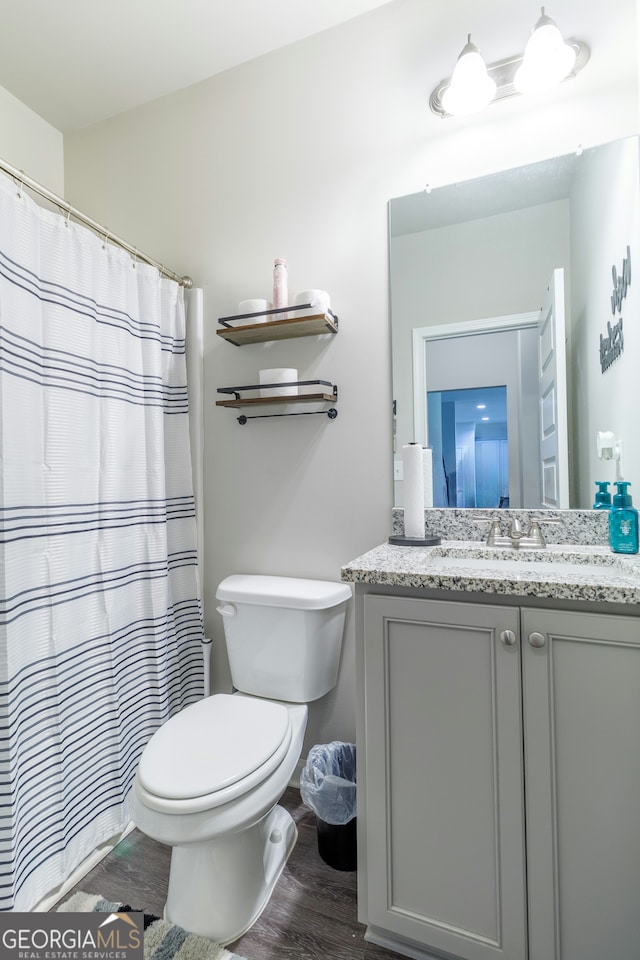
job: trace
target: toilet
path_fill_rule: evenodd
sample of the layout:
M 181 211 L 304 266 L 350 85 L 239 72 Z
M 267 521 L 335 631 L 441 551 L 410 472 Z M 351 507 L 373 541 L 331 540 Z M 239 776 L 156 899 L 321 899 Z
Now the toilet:
M 260 916 L 295 844 L 298 832 L 291 816 L 278 802 L 296 769 L 302 750 L 309 702 L 325 695 L 337 681 L 346 607 L 352 591 L 345 583 L 259 575 L 232 575 L 221 582 L 216 593 L 223 622 L 234 693 L 212 695 L 175 714 L 152 736 L 141 757 L 132 789 L 132 820 L 143 833 L 173 848 L 165 918 L 191 932 L 227 945 L 242 935 Z

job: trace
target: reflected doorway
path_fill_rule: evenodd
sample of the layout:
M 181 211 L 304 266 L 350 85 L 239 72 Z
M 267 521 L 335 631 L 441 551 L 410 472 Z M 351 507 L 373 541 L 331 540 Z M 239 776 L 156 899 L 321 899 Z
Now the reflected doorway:
M 506 384 L 485 387 L 432 391 L 427 392 L 427 413 L 428 433 L 433 459 L 433 507 L 456 507 L 490 509 L 509 506 L 509 471 Z
M 538 312 L 471 322 L 413 329 L 414 357 L 415 436 L 426 436 L 426 445 L 433 446 L 427 423 L 427 394 L 433 391 L 466 390 L 506 385 L 509 475 L 509 504 L 511 508 L 532 507 L 542 505 L 541 473 L 539 462 L 540 451 L 538 355 Z

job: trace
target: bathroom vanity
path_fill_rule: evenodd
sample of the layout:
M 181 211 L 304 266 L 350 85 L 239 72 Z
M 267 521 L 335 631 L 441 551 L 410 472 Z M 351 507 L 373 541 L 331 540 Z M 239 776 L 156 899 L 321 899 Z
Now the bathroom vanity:
M 640 932 L 640 559 L 613 556 L 606 547 L 555 544 L 539 551 L 500 550 L 469 541 L 445 541 L 438 547 L 380 546 L 343 567 L 342 579 L 355 583 L 358 692 L 359 917 L 368 926 L 367 938 L 411 957 L 522 960 L 638 960 Z

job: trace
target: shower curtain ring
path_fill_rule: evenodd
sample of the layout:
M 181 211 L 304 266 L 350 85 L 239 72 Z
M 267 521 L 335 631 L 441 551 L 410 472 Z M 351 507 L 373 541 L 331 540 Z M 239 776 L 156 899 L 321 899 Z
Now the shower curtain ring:
M 22 192 L 24 181 L 24 171 L 20 170 L 21 176 L 19 181 L 18 184 L 17 198 L 22 198 Z
M 70 219 L 71 211 L 70 209 L 67 209 L 67 212 L 65 222 L 65 227 L 68 228 Z
M 137 247 L 134 247 L 133 260 L 133 269 L 136 269 L 137 259 Z
M 103 243 L 103 249 L 107 249 L 108 239 L 109 241 L 110 232 L 106 231 L 104 236 Z

